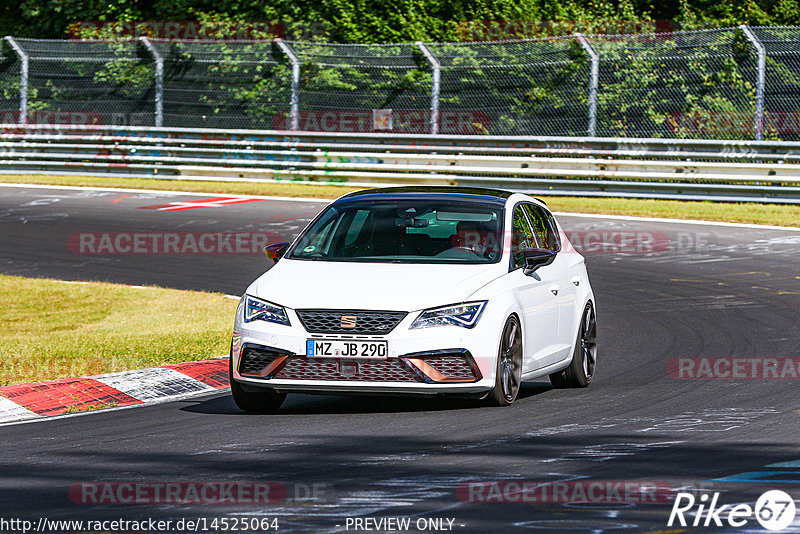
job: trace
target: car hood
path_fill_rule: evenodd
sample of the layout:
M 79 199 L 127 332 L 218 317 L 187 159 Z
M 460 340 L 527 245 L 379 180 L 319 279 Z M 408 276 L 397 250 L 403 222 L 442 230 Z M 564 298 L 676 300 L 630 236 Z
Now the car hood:
M 370 309 L 411 311 L 466 301 L 475 291 L 508 271 L 502 269 L 500 264 L 472 265 L 355 263 L 293 260 L 283 259 L 253 283 L 247 291 L 255 296 L 291 308 Z

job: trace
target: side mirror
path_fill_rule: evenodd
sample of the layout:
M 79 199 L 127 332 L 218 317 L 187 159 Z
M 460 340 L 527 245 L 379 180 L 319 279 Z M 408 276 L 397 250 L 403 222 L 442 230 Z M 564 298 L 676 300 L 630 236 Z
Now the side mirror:
M 525 260 L 525 264 L 523 271 L 525 275 L 531 275 L 537 268 L 551 264 L 554 260 L 557 254 L 556 252 L 547 249 L 529 248 L 521 250 Z
M 265 255 L 276 263 L 282 257 L 283 257 L 290 244 L 291 243 L 285 242 L 281 242 L 268 245 L 264 247 L 264 251 Z

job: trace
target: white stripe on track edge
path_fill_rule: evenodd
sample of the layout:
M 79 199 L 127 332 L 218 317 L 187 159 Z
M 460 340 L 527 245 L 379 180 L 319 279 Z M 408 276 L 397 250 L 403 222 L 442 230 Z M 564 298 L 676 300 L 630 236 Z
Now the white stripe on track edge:
M 238 198 L 253 198 L 267 200 L 328 203 L 332 202 L 336 199 L 324 199 L 304 197 L 288 197 L 274 196 L 242 195 L 210 192 L 204 193 L 169 190 L 132 189 L 122 188 L 109 188 L 90 186 L 61 186 L 55 185 L 4 183 L 0 182 L 0 187 L 16 188 L 29 188 L 79 191 L 84 190 L 130 193 L 143 193 L 171 195 L 182 195 L 204 197 L 211 195 L 223 195 Z M 718 226 L 738 228 L 765 229 L 793 231 L 800 231 L 799 227 L 787 227 L 783 226 L 698 220 L 616 215 L 578 213 L 573 212 L 553 212 L 559 216 L 569 216 L 589 218 L 611 219 L 650 222 L 688 224 Z
M 552 212 L 556 215 L 561 216 L 588 218 L 609 219 L 647 222 L 688 224 L 711 226 L 717 226 L 739 228 L 770 230 L 778 230 L 800 232 L 800 227 L 790 227 L 771 225 L 767 225 L 713 221 L 649 217 L 616 215 L 594 214 L 567 212 Z
M 168 368 L 150 368 L 141 370 L 125 371 L 98 376 L 93 379 L 143 402 L 149 403 L 155 400 L 183 395 L 189 393 L 196 393 L 216 390 L 213 387 L 176 370 Z
M 86 186 L 66 186 L 43 184 L 36 184 L 6 183 L 0 182 L 0 187 L 13 188 L 23 188 L 64 190 L 77 191 L 86 190 L 106 192 L 139 193 L 174 195 L 181 195 L 201 197 L 207 197 L 211 195 L 226 196 L 237 198 L 305 202 L 331 203 L 334 199 L 326 199 L 303 197 L 292 197 L 248 195 L 207 192 L 192 192 L 173 190 L 158 190 L 104 187 Z
M 216 393 L 224 393 L 229 392 L 229 388 L 203 390 L 170 397 L 166 397 L 144 403 L 85 411 L 46 416 L 38 416 L 31 418 L 4 422 L 0 422 L 0 427 L 19 424 L 38 423 L 68 418 L 96 415 L 112 412 L 146 407 L 173 402 Z
M 38 418 L 41 416 L 30 410 L 20 405 L 5 397 L 0 396 L 0 423 L 5 423 Z

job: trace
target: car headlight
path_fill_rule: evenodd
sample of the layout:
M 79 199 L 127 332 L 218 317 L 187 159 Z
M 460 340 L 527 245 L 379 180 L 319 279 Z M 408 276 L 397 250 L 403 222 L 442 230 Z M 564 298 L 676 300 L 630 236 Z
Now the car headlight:
M 284 307 L 247 295 L 245 296 L 244 320 L 246 323 L 251 321 L 260 320 L 291 326 L 290 322 L 287 315 Z
M 437 326 L 452 325 L 467 328 L 473 328 L 477 323 L 487 302 L 488 301 L 480 301 L 424 310 L 411 325 L 411 329 Z

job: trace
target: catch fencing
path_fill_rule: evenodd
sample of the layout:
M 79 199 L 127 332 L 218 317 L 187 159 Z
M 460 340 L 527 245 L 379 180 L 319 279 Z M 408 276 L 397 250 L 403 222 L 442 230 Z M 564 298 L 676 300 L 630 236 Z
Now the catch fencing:
M 0 123 L 92 125 L 111 127 L 150 126 L 154 127 L 279 130 L 354 133 L 514 136 L 569 136 L 708 139 L 800 140 L 800 27 L 745 27 L 634 35 L 584 35 L 494 42 L 363 45 L 274 40 L 250 41 L 170 40 L 150 38 L 107 40 L 46 40 L 5 37 L 0 62 Z

